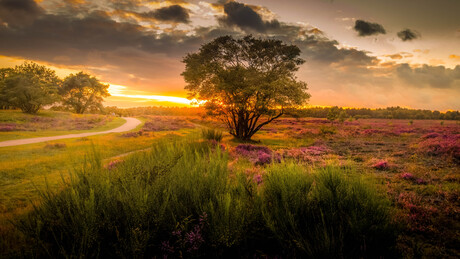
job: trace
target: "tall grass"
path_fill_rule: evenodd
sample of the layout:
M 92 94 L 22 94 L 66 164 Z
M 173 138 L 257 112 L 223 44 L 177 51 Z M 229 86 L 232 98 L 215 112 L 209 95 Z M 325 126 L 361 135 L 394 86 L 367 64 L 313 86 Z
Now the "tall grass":
M 274 165 L 264 179 L 265 185 L 262 193 L 263 201 L 263 214 L 268 226 L 277 237 L 287 253 L 295 257 L 326 258 L 351 258 L 374 257 L 385 255 L 394 255 L 390 248 L 394 246 L 395 232 L 390 213 L 390 203 L 383 196 L 378 194 L 371 184 L 363 182 L 350 168 L 342 168 L 331 166 L 320 169 L 313 173 L 298 165 L 292 164 Z
M 210 128 L 203 128 L 201 131 L 202 137 L 205 139 L 210 140 L 214 140 L 218 142 L 220 142 L 222 139 L 223 135 L 222 131 L 216 129 Z
M 182 257 L 241 257 L 270 255 L 275 256 L 304 257 L 363 257 L 386 254 L 394 239 L 387 200 L 376 193 L 372 186 L 357 179 L 346 177 L 340 169 L 332 167 L 316 172 L 291 163 L 284 163 L 269 166 L 261 184 L 257 183 L 243 172 L 233 172 L 228 169 L 228 154 L 208 143 L 191 140 L 159 141 L 150 152 L 134 155 L 109 170 L 103 167 L 96 155 L 73 174 L 63 190 L 59 192 L 46 191 L 42 193 L 42 204 L 16 224 L 21 231 L 32 240 L 37 256 L 63 257 L 152 257 L 159 256 Z

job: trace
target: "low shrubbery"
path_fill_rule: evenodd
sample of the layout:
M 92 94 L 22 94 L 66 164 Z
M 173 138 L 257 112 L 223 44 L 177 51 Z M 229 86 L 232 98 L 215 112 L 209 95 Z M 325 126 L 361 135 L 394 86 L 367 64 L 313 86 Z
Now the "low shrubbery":
M 219 130 L 211 128 L 204 128 L 201 130 L 201 134 L 204 139 L 208 140 L 212 140 L 218 142 L 219 142 L 222 140 L 223 136 L 223 132 Z
M 170 141 L 158 142 L 149 152 L 134 155 L 105 168 L 95 154 L 93 159 L 74 174 L 61 192 L 42 192 L 42 203 L 15 225 L 36 245 L 33 249 L 35 256 L 61 257 L 187 257 L 257 257 L 261 256 L 350 258 L 390 256 L 396 239 L 388 200 L 376 191 L 373 184 L 365 182 L 350 169 L 331 166 L 314 171 L 290 162 L 267 164 L 263 174 L 249 175 L 243 171 L 228 169 L 228 154 L 220 149 L 214 149 L 208 142 Z M 239 147 L 243 150 L 252 151 L 252 147 Z
M 443 135 L 436 133 L 430 133 L 422 136 L 422 140 L 418 145 L 420 151 L 429 155 L 436 156 L 446 156 L 451 157 L 458 163 L 460 163 L 460 134 Z

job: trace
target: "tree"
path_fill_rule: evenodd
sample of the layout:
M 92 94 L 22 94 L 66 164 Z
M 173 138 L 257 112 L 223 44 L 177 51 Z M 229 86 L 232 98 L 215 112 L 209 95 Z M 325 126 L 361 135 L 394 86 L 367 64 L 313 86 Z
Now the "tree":
M 108 90 L 109 85 L 104 84 L 100 83 L 98 79 L 90 75 L 83 72 L 80 72 L 76 74 L 71 74 L 65 78 L 62 87 L 60 88 L 60 92 L 64 105 L 70 107 L 74 109 L 76 113 L 82 114 L 89 109 L 98 108 L 100 109 L 102 106 L 103 97 L 111 96 L 109 95 Z
M 59 100 L 58 89 L 61 80 L 56 76 L 54 71 L 45 67 L 32 62 L 25 62 L 25 63 L 12 69 L 3 69 L 0 74 L 0 100 L 5 105 L 20 108 L 23 112 L 33 114 L 37 113 L 39 109 L 46 105 L 51 104 Z
M 345 120 L 349 117 L 346 111 L 342 110 L 341 110 L 337 118 L 340 123 L 344 123 Z
M 189 91 L 189 98 L 195 98 L 199 101 L 203 101 L 203 105 L 210 114 L 218 115 L 227 126 L 231 135 L 242 140 L 250 140 L 253 135 L 265 125 L 280 117 L 288 110 L 305 104 L 310 96 L 306 91 L 307 87 L 306 83 L 297 80 L 295 73 L 305 61 L 299 57 L 300 51 L 297 46 L 285 44 L 281 41 L 272 39 L 258 39 L 251 36 L 247 36 L 241 39 L 235 39 L 230 36 L 223 36 L 201 46 L 197 53 L 187 54 L 183 61 L 187 66 L 182 74 L 187 84 L 184 88 Z
M 338 119 L 340 111 L 340 110 L 337 106 L 333 106 L 335 107 L 329 108 L 329 111 L 327 115 L 327 120 L 331 121 L 331 124 L 333 124 L 336 119 Z

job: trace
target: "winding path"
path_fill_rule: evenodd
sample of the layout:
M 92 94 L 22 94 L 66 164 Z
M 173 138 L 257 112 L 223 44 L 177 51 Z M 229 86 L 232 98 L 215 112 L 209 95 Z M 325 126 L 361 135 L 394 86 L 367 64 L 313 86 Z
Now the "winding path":
M 126 121 L 126 123 L 119 127 L 107 131 L 97 132 L 92 132 L 75 134 L 61 135 L 59 136 L 41 137 L 24 139 L 12 140 L 0 142 L 0 147 L 15 146 L 20 145 L 37 143 L 55 140 L 73 138 L 78 138 L 96 135 L 103 134 L 112 133 L 116 133 L 128 131 L 135 129 L 137 126 L 141 124 L 141 121 L 135 118 L 127 117 L 123 117 Z

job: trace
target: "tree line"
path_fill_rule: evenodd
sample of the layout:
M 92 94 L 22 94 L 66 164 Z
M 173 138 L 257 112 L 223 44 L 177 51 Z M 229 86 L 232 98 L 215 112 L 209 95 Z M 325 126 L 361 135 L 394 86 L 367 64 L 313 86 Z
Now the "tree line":
M 460 120 L 460 111 L 450 111 L 444 112 L 428 110 L 403 108 L 398 106 L 374 109 L 366 108 L 340 108 L 336 106 L 334 107 L 310 107 L 297 110 L 293 116 L 298 117 L 332 118 L 338 119 L 341 117 L 346 119 L 351 117 L 357 119 L 375 118 L 388 119 L 418 119 L 422 120 L 426 119 L 441 120 Z
M 57 76 L 55 71 L 44 66 L 31 62 L 26 62 L 13 68 L 0 68 L 0 108 L 5 109 L 16 108 L 20 109 L 25 113 L 34 114 L 44 107 L 53 104 L 63 108 L 72 110 L 77 113 L 81 114 L 89 110 L 100 110 L 103 108 L 102 103 L 104 97 L 111 96 L 108 92 L 109 84 L 103 84 L 95 77 L 83 72 L 72 74 L 62 79 Z

